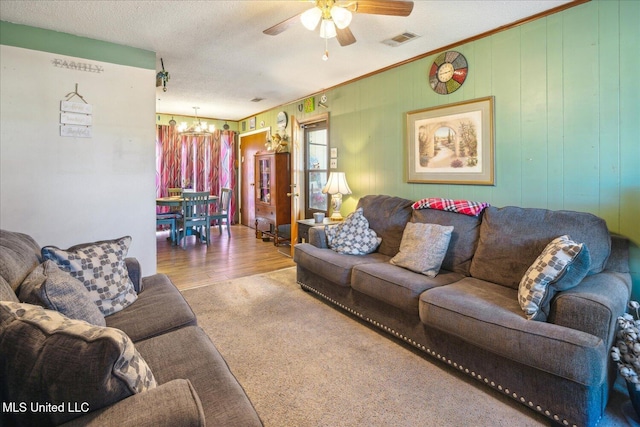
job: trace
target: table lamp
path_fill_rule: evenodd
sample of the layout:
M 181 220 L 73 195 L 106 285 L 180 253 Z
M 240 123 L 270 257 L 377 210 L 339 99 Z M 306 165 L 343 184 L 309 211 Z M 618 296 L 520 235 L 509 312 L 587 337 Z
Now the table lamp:
M 343 218 L 340 213 L 340 209 L 342 202 L 342 194 L 353 194 L 347 183 L 344 172 L 330 172 L 326 186 L 322 189 L 322 193 L 327 194 L 327 193 L 332 195 L 332 205 L 333 211 L 330 219 L 333 221 L 341 221 Z

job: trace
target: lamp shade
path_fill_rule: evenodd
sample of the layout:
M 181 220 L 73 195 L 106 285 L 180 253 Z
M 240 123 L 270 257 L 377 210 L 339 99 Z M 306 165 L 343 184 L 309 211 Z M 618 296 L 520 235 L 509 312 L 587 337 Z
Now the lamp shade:
M 346 178 L 344 172 L 331 172 L 328 179 L 327 183 L 323 189 L 322 188 L 322 193 L 335 194 L 353 194 L 347 183 Z
M 308 10 L 301 14 L 300 17 L 302 23 L 304 27 L 311 31 L 315 29 L 320 21 L 322 16 L 322 11 L 317 7 Z
M 331 16 L 336 25 L 339 29 L 343 29 L 347 27 L 350 23 L 352 19 L 352 15 L 350 11 L 343 7 L 336 6 L 334 5 L 331 9 Z
M 324 19 L 321 21 L 320 32 L 320 37 L 323 38 L 327 39 L 332 38 L 337 36 L 336 26 L 335 25 L 333 21 L 329 19 Z

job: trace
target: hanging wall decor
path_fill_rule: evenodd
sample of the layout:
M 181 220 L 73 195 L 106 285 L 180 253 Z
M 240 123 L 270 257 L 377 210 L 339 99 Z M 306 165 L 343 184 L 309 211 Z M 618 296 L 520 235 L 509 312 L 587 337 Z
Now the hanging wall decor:
M 454 51 L 449 51 L 441 54 L 434 60 L 429 73 L 429 80 L 431 88 L 437 93 L 444 95 L 452 93 L 461 87 L 466 79 L 468 72 L 468 64 L 465 57 L 461 53 Z
M 78 91 L 78 85 L 76 82 L 75 91 L 71 92 L 66 95 L 66 100 L 61 101 L 60 108 L 60 136 L 67 137 L 71 137 L 92 138 L 92 105 L 88 103 Z M 70 100 L 77 96 L 83 102 L 74 102 Z
M 494 97 L 486 97 L 473 100 L 419 110 L 406 113 L 407 157 L 407 182 L 418 183 L 459 184 L 494 185 Z

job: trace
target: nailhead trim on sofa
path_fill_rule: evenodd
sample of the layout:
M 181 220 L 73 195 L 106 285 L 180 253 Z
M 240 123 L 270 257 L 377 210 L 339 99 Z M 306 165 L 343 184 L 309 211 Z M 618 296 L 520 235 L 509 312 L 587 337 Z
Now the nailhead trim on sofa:
M 523 396 L 519 396 L 517 392 L 513 392 L 508 388 L 506 388 L 473 371 L 447 358 L 419 343 L 399 333 L 393 329 L 352 309 L 309 286 L 299 281 L 296 282 L 306 290 L 312 292 L 322 298 L 336 306 L 350 313 L 384 331 L 401 339 L 429 355 L 438 359 L 456 368 L 462 372 L 502 392 L 508 396 L 523 403 L 527 403 L 532 408 L 546 416 L 551 419 L 566 426 L 579 427 L 575 424 L 571 424 L 566 419 L 560 420 L 560 416 L 556 414 L 552 415 L 550 411 L 544 410 L 540 405 L 536 405 L 531 401 L 527 402 L 527 399 Z

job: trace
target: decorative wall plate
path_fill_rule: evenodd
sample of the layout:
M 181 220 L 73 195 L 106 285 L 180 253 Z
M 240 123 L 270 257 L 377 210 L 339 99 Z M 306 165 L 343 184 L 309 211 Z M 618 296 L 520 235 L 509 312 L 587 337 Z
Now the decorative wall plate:
M 468 70 L 468 64 L 465 57 L 461 53 L 454 51 L 448 51 L 441 54 L 434 60 L 429 73 L 429 80 L 431 88 L 438 94 L 449 94 L 455 92 L 464 82 L 467 76 Z

